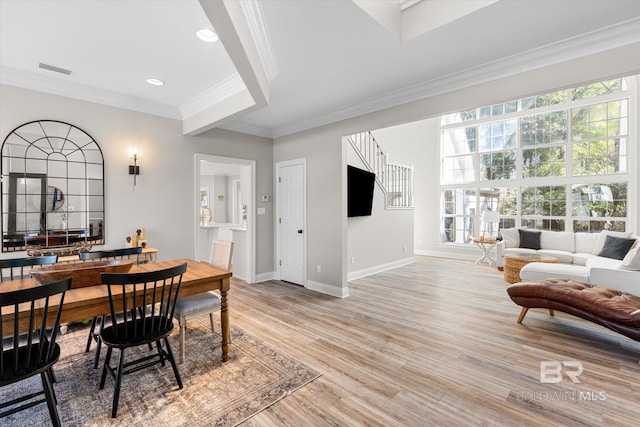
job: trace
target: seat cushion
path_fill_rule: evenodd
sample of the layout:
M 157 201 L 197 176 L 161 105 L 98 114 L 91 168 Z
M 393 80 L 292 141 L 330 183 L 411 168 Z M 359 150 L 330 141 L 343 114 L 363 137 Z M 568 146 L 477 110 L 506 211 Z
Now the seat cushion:
M 586 253 L 582 252 L 578 252 L 578 253 L 573 254 L 573 264 L 577 265 L 584 266 L 586 265 L 589 259 L 596 257 L 597 256 L 590 253 L 590 252 Z
M 571 264 L 573 261 L 573 253 L 562 250 L 545 249 L 541 249 L 536 253 L 543 255 L 547 255 L 555 257 L 561 263 Z
M 221 303 L 220 299 L 216 293 L 212 291 L 202 293 L 178 298 L 175 308 L 175 317 L 186 316 L 195 313 L 204 311 L 208 309 L 214 311 L 220 308 Z
M 533 262 L 525 265 L 520 272 L 520 276 L 523 282 L 526 281 L 533 281 L 542 280 L 550 278 L 560 278 L 571 279 L 583 282 L 589 282 L 589 269 L 585 267 L 567 264 Z

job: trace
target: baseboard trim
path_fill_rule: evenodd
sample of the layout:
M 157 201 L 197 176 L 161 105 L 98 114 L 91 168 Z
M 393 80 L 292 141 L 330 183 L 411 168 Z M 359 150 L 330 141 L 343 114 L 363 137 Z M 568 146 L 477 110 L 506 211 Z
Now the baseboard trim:
M 410 257 L 387 263 L 348 273 L 347 278 L 348 281 L 354 280 L 363 277 L 378 273 L 395 268 L 410 264 L 414 262 L 413 257 Z
M 256 283 L 265 282 L 265 281 L 274 280 L 275 278 L 275 272 L 271 271 L 272 272 L 261 273 L 256 275 Z
M 349 296 L 348 287 L 338 287 L 315 281 L 307 280 L 306 288 L 314 291 L 322 293 L 328 295 L 340 298 L 345 298 Z

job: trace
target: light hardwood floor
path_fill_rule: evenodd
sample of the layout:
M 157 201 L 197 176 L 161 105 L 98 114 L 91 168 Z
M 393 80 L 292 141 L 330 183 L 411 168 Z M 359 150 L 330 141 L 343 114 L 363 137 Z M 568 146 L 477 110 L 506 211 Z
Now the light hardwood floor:
M 521 309 L 511 301 L 505 291 L 509 285 L 497 269 L 467 261 L 416 256 L 413 264 L 350 282 L 348 298 L 340 299 L 319 294 L 294 285 L 273 281 L 250 285 L 234 280 L 230 297 L 232 323 L 319 371 L 322 376 L 244 423 L 245 427 L 272 426 L 298 426 L 557 425 L 638 426 L 640 415 L 640 343 L 575 317 L 558 312 L 551 318 L 545 310 L 530 310 L 522 325 L 515 322 Z M 540 361 L 578 361 L 585 367 L 576 385 L 566 375 L 560 383 L 540 383 Z

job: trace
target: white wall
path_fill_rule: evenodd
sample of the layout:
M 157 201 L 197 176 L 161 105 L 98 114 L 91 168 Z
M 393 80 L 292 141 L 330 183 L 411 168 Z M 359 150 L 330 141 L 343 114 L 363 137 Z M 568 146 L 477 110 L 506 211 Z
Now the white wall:
M 380 186 L 376 183 L 374 187 L 374 197 L 371 216 L 356 217 L 348 218 L 347 223 L 347 278 L 351 280 L 412 262 L 413 254 L 414 215 L 412 209 L 385 209 L 385 196 Z M 347 150 L 347 158 L 348 164 L 366 170 L 366 167 L 351 145 L 346 140 Z
M 52 119 L 70 123 L 89 133 L 97 142 L 103 151 L 105 166 L 105 214 L 106 248 L 123 247 L 125 235 L 140 227 L 145 227 L 149 244 L 159 250 L 158 259 L 194 258 L 194 224 L 199 218 L 198 201 L 194 200 L 194 153 L 200 153 L 253 160 L 257 163 L 256 194 L 273 194 L 272 141 L 268 139 L 216 129 L 196 137 L 182 136 L 182 124 L 178 121 L 9 86 L 0 85 L 0 135 L 4 138 L 13 129 L 26 122 L 42 119 Z M 266 207 L 266 215 L 256 216 L 256 273 L 273 272 L 273 208 L 257 200 L 254 205 Z M 128 175 L 128 148 L 136 144 L 140 152 L 140 174 L 134 188 L 132 176 Z M 1 253 L 2 258 L 16 257 L 15 253 Z
M 284 161 L 302 157 L 307 157 L 307 200 L 308 208 L 307 261 L 309 266 L 323 265 L 322 274 L 309 267 L 308 279 L 331 287 L 336 295 L 344 295 L 348 292 L 347 281 L 346 165 L 347 157 L 346 147 L 342 149 L 342 136 L 438 117 L 444 113 L 456 111 L 475 106 L 485 105 L 622 75 L 640 74 L 640 42 L 546 67 L 440 94 L 421 100 L 283 137 L 274 139 L 274 161 Z M 427 147 L 427 161 L 423 164 L 415 163 L 417 179 L 424 180 L 426 186 L 422 207 L 416 209 L 415 214 L 420 216 L 419 222 L 426 225 L 416 225 L 421 252 L 474 258 L 478 253 L 450 250 L 441 246 L 437 237 L 439 186 L 439 158 L 437 146 Z M 424 148 L 416 147 L 408 155 L 416 159 L 425 153 Z M 640 200 L 640 189 L 636 188 L 629 199 Z M 434 235 L 425 228 L 434 223 Z M 437 135 L 433 136 L 433 142 L 437 145 Z M 428 129 L 434 125 L 424 124 Z M 492 76 L 484 76 L 488 81 Z

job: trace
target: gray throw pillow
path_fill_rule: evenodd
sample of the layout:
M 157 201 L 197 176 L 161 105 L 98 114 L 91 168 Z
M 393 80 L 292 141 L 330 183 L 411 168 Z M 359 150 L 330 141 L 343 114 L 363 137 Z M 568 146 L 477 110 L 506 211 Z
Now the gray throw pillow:
M 541 248 L 540 243 L 540 239 L 541 231 L 531 231 L 523 229 L 519 229 L 520 241 L 519 248 L 526 248 L 538 250 Z
M 615 237 L 607 234 L 603 248 L 598 256 L 610 258 L 620 260 L 624 259 L 626 255 L 635 242 L 635 239 L 630 239 Z

